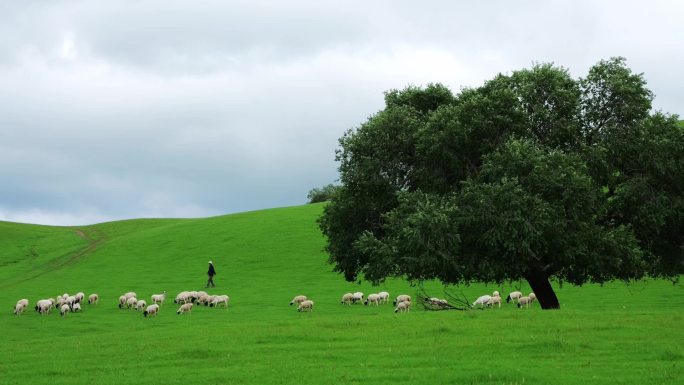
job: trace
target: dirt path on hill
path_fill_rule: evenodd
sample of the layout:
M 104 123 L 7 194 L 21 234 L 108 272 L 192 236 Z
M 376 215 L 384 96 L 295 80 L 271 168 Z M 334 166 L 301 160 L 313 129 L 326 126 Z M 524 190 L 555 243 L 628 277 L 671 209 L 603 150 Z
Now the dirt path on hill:
M 88 242 L 86 245 L 74 251 L 72 251 L 36 266 L 32 268 L 30 272 L 26 274 L 22 274 L 16 278 L 7 280 L 0 285 L 0 288 L 10 286 L 19 282 L 33 280 L 38 278 L 44 275 L 58 270 L 67 266 L 75 264 L 91 254 L 107 241 L 107 236 L 102 231 L 95 229 L 89 232 L 75 227 L 74 231 L 76 235 Z M 32 259 L 38 257 L 35 254 Z M 34 254 L 35 250 L 32 249 Z

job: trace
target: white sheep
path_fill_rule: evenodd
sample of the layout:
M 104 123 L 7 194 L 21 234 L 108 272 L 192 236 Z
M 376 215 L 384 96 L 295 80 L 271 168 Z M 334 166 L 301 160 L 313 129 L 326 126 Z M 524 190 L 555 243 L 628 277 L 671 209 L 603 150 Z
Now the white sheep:
M 500 298 L 500 294 L 499 291 L 497 291 L 495 290 L 492 295 L 492 297 L 496 297 L 499 296 Z
M 137 294 L 134 292 L 128 292 L 123 295 L 127 298 L 125 299 L 128 299 L 133 297 L 137 297 Z
M 191 302 L 193 297 L 189 291 L 183 291 L 177 295 L 174 301 L 174 303 L 178 304 Z
M 409 312 L 410 310 L 411 304 L 410 300 L 403 300 L 405 301 L 398 302 L 394 311 L 395 313 L 400 312 Z
M 377 294 L 380 296 L 380 303 L 388 303 L 390 295 L 388 292 L 384 291 Z
M 14 314 L 16 315 L 20 315 L 26 308 L 26 306 L 22 304 L 18 303 L 15 306 Z
M 44 299 L 40 300 L 36 303 L 35 310 L 41 314 L 49 314 L 50 309 L 53 307 L 54 301 L 51 299 Z
M 363 303 L 364 299 L 364 293 L 360 292 L 356 292 L 352 294 L 354 299 L 353 301 L 354 303 L 358 302 Z
M 71 312 L 78 312 L 82 310 L 80 303 L 76 302 L 77 303 L 73 303 L 70 309 Z
M 230 299 L 231 298 L 227 295 L 216 295 L 218 296 L 214 296 L 209 306 L 212 307 L 219 307 L 217 306 L 223 303 L 224 307 L 228 307 L 228 303 Z
M 135 307 L 136 311 L 140 311 L 146 308 L 147 306 L 147 304 L 145 300 L 138 300 L 136 303 Z
M 163 291 L 162 294 L 153 294 L 151 297 L 152 302 L 155 303 L 162 305 L 166 298 L 166 291 Z
M 483 307 L 488 306 L 492 298 L 492 296 L 488 295 L 484 295 L 479 297 L 478 298 L 471 306 L 473 308 L 477 306 L 477 305 L 481 305 L 481 308 L 485 308 Z
M 94 294 L 89 295 L 88 299 L 88 303 L 91 304 L 98 304 L 99 302 L 99 298 L 98 294 Z
M 27 299 L 21 299 L 17 301 L 18 306 L 20 304 L 24 306 L 26 309 L 29 305 L 29 300 Z
M 506 301 L 508 304 L 511 300 L 515 302 L 521 297 L 523 296 L 522 292 L 518 291 L 512 291 L 507 297 Z
M 488 304 L 488 305 L 493 307 L 496 304 L 498 304 L 498 307 L 501 308 L 502 300 L 500 296 L 492 296 Z
M 143 313 L 144 317 L 148 317 L 148 315 L 154 315 L 156 316 L 159 310 L 159 305 L 157 304 L 151 304 L 153 305 L 149 305 Z
M 527 308 L 529 308 L 530 303 L 532 302 L 531 298 L 527 296 L 523 296 L 518 299 L 518 305 L 517 303 L 518 308 L 522 308 L 524 306 Z
M 298 295 L 294 297 L 290 303 L 290 305 L 300 305 L 300 304 L 308 299 L 305 295 Z
M 79 303 L 83 302 L 84 298 L 85 298 L 85 294 L 83 292 L 79 292 L 74 296 L 75 298 L 77 303 Z
M 70 308 L 68 304 L 63 304 L 65 305 L 62 305 L 60 310 L 60 314 L 63 318 L 70 310 Z
M 129 309 L 134 309 L 138 301 L 136 297 L 131 297 L 127 299 L 126 304 L 126 308 Z
M 398 295 L 393 303 L 393 306 L 395 306 L 402 302 L 408 301 L 409 303 L 411 300 L 411 296 L 409 295 Z
M 527 296 L 530 297 L 532 303 L 533 302 L 536 300 L 536 294 L 535 296 L 534 292 L 532 292 Z
M 370 294 L 364 303 L 365 305 L 369 305 L 369 303 L 373 303 L 377 306 L 379 306 L 380 298 L 381 297 L 377 294 Z
M 119 308 L 123 308 L 126 304 L 127 299 L 125 295 L 121 295 L 119 298 Z
M 181 305 L 179 309 L 177 310 L 177 314 L 179 315 L 183 313 L 191 313 L 192 307 L 193 307 L 193 303 L 191 301 L 190 303 L 186 303 Z
M 342 296 L 341 303 L 341 304 L 350 305 L 354 302 L 353 294 L 351 293 L 346 293 Z
M 297 307 L 298 312 L 301 312 L 306 311 L 310 312 L 313 310 L 314 302 L 310 300 L 305 300 L 299 304 L 298 309 Z

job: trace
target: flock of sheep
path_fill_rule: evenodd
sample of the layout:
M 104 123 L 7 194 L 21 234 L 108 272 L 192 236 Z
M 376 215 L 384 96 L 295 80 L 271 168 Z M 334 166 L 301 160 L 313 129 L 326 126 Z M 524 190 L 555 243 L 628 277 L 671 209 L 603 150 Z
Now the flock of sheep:
M 532 292 L 527 296 L 523 296 L 522 292 L 518 291 L 513 291 L 507 296 L 506 301 L 508 303 L 512 301 L 517 304 L 517 307 L 520 308 L 524 307 L 529 308 L 529 305 L 536 300 L 536 295 Z M 494 291 L 492 295 L 484 295 L 480 297 L 470 306 L 474 308 L 479 305 L 482 309 L 486 307 L 492 307 L 497 304 L 500 309 L 501 307 L 502 300 L 498 291 Z
M 228 306 L 231 297 L 224 295 L 210 295 L 203 291 L 183 291 L 176 296 L 173 302 L 180 305 L 176 314 L 191 313 L 193 305 L 203 305 L 211 307 Z M 69 312 L 80 312 L 85 295 L 82 291 L 74 295 L 65 294 L 52 298 L 38 300 L 34 308 L 39 314 L 48 314 L 52 308 L 59 309 L 62 318 Z M 152 294 L 151 303 L 148 307 L 146 300 L 138 299 L 136 292 L 128 292 L 120 296 L 118 305 L 119 309 L 130 309 L 142 312 L 144 317 L 156 316 L 166 299 L 166 290 L 160 294 Z M 356 304 L 373 305 L 378 306 L 389 302 L 389 292 L 383 292 L 371 294 L 364 298 L 364 292 L 346 293 L 342 296 L 341 304 L 348 306 Z M 494 291 L 492 295 L 482 295 L 470 307 L 475 308 L 479 306 L 482 309 L 496 305 L 500 308 L 502 303 L 501 297 L 498 291 Z M 530 304 L 536 300 L 534 292 L 524 297 L 521 291 L 513 291 L 506 298 L 507 303 L 512 301 L 520 308 L 524 307 L 529 308 Z M 289 304 L 296 305 L 299 312 L 309 312 L 313 310 L 314 302 L 304 295 L 296 295 Z M 412 301 L 411 296 L 403 294 L 396 297 L 393 303 L 395 313 L 410 311 Z M 448 308 L 448 300 L 432 297 L 425 300 L 432 306 Z M 28 299 L 20 299 L 15 306 L 14 314 L 19 315 L 25 311 L 29 305 Z M 96 305 L 99 301 L 99 295 L 91 294 L 88 298 L 88 303 Z
M 181 305 L 177 311 L 178 314 L 190 313 L 194 304 L 202 304 L 206 306 L 215 307 L 223 306 L 227 308 L 230 298 L 228 295 L 210 295 L 203 291 L 183 291 L 176 296 L 174 303 Z M 74 295 L 65 294 L 59 295 L 55 298 L 42 299 L 37 302 L 34 308 L 39 314 L 48 314 L 52 308 L 59 309 L 61 317 L 65 317 L 68 312 L 78 312 L 82 311 L 81 303 L 84 302 L 85 294 L 81 292 Z M 151 297 L 151 303 L 148 307 L 146 300 L 138 299 L 136 292 L 128 292 L 120 296 L 118 306 L 121 309 L 130 309 L 143 312 L 143 316 L 145 317 L 157 314 L 166 299 L 166 290 L 160 294 L 153 294 Z M 14 310 L 14 315 L 20 315 L 29 307 L 29 299 L 20 299 L 16 304 Z M 91 294 L 88 298 L 88 304 L 98 305 L 99 300 L 98 294 Z

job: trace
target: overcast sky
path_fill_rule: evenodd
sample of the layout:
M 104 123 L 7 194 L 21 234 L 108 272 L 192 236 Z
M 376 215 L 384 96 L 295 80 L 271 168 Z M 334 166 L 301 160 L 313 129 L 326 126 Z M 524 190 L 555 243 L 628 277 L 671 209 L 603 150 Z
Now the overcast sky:
M 584 76 L 590 65 L 613 56 L 625 56 L 630 69 L 643 73 L 655 97 L 654 108 L 681 114 L 684 97 L 684 16 L 684 3 L 672 1 L 485 1 L 481 2 L 351 1 L 334 2 L 316 1 L 24 1 L 0 0 L 0 220 L 59 225 L 81 225 L 126 218 L 155 217 L 200 217 L 305 203 L 308 190 L 338 180 L 334 153 L 343 131 L 357 126 L 382 107 L 384 90 L 441 81 L 457 93 L 461 87 L 478 86 L 498 73 L 529 67 L 536 62 L 551 62 L 569 69 L 575 77 Z

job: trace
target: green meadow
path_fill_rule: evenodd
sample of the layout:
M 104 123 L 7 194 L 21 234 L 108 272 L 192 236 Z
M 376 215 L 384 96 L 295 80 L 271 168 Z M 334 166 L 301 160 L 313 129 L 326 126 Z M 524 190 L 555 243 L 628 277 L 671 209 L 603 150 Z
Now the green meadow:
M 315 222 L 324 206 L 318 204 L 199 219 L 140 219 L 77 227 L 53 227 L 0 222 L 0 352 L 0 384 L 528 384 L 684 384 L 684 286 L 661 280 L 583 286 L 555 285 L 561 304 L 561 311 L 541 311 L 538 304 L 523 310 L 505 302 L 501 309 L 428 312 L 415 308 L 406 314 L 395 314 L 391 305 L 346 307 L 339 303 L 343 293 L 357 291 L 416 295 L 418 288 L 402 280 L 391 280 L 380 286 L 347 282 L 327 264 L 323 238 Z M 211 294 L 227 294 L 232 298 L 228 308 L 195 307 L 191 314 L 177 315 L 173 297 L 182 290 L 204 290 L 208 260 L 217 266 L 216 287 L 206 290 Z M 32 309 L 37 300 L 80 291 L 101 295 L 97 306 L 85 304 L 83 312 L 60 317 L 58 310 L 41 316 Z M 165 290 L 169 297 L 156 318 L 145 318 L 139 312 L 117 308 L 119 295 L 134 290 L 142 300 Z M 527 283 L 517 282 L 501 286 L 475 284 L 447 289 L 471 299 L 498 289 L 504 295 L 517 287 L 528 293 Z M 288 303 L 297 294 L 306 294 L 316 303 L 312 313 L 299 313 Z M 30 309 L 18 317 L 12 314 L 14 305 L 21 297 L 30 299 Z M 444 296 L 439 282 L 425 282 L 424 286 L 433 296 Z

